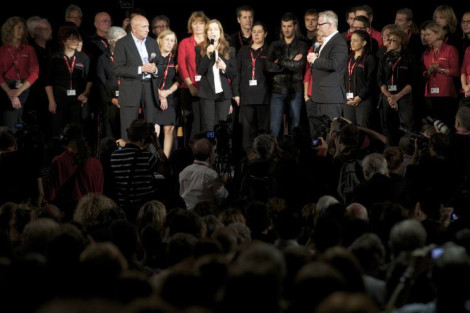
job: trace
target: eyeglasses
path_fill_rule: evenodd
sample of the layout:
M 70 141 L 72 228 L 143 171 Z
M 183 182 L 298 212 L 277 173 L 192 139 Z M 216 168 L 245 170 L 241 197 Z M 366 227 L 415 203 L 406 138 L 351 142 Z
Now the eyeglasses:
M 362 26 L 364 27 L 359 27 L 351 26 L 350 28 L 353 30 L 365 30 L 367 27 Z
M 167 25 L 157 25 L 152 27 L 154 28 L 152 29 L 161 28 L 169 28 L 169 26 Z
M 317 26 L 318 27 L 322 26 L 326 24 L 330 24 L 330 22 L 327 22 L 323 23 L 318 23 Z
M 463 20 L 462 19 L 461 24 L 470 24 L 470 20 Z
M 393 39 L 387 39 L 386 41 L 390 43 L 397 43 L 400 41 Z
M 76 19 L 80 20 L 83 18 L 80 16 L 75 16 L 67 15 L 67 18 L 70 19 Z

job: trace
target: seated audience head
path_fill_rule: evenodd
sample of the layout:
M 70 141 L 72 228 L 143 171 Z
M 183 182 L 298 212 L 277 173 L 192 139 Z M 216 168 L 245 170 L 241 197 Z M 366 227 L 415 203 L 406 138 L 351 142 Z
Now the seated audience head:
M 207 138 L 203 138 L 196 141 L 193 147 L 193 153 L 195 160 L 200 161 L 205 161 L 211 163 L 210 161 L 213 159 L 213 145 Z
M 368 212 L 366 208 L 362 204 L 358 203 L 350 203 L 346 208 L 346 215 L 353 219 L 358 219 L 367 222 L 369 221 Z
M 398 256 L 402 252 L 411 252 L 419 248 L 423 247 L 426 241 L 426 231 L 422 225 L 419 221 L 415 220 L 408 219 L 395 224 L 392 228 L 390 232 L 389 244 L 390 244 L 391 251 L 394 256 Z
M 135 119 L 131 124 L 127 131 L 128 133 L 128 138 L 131 143 L 141 146 L 145 146 L 149 144 L 154 133 L 154 128 L 152 124 L 148 123 L 142 119 Z
M 390 148 L 386 148 L 383 154 L 386 160 L 387 164 L 388 171 L 391 172 L 400 173 L 401 175 L 403 160 L 404 162 L 404 157 L 403 153 L 401 149 L 397 147 L 388 147 Z
M 388 175 L 387 162 L 385 158 L 382 154 L 377 153 L 373 153 L 368 155 L 362 160 L 362 164 L 364 176 L 366 180 L 370 180 L 376 173 L 381 174 L 386 176 Z
M 253 144 L 253 148 L 255 152 L 260 158 L 265 159 L 271 158 L 274 152 L 276 145 L 276 143 L 274 137 L 270 135 L 266 134 L 264 134 L 257 136 L 254 140 Z
M 93 193 L 89 193 L 81 198 L 74 213 L 73 220 L 81 224 L 86 231 L 89 231 L 93 228 L 99 226 L 99 220 L 98 218 L 101 212 L 117 207 L 117 204 L 111 199 L 103 195 Z
M 461 132 L 470 131 L 470 107 L 468 106 L 461 106 L 458 110 L 456 116 L 455 124 L 455 128 L 457 132 Z

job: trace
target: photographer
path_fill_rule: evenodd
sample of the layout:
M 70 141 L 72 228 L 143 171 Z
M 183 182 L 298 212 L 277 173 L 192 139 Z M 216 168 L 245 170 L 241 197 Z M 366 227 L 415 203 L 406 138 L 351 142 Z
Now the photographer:
M 217 205 L 228 197 L 229 194 L 224 185 L 227 180 L 227 174 L 223 174 L 219 175 L 213 168 L 214 160 L 214 152 L 213 145 L 210 140 L 206 138 L 203 138 L 196 141 L 193 148 L 193 152 L 195 160 L 193 164 L 186 167 L 179 175 L 180 189 L 180 195 L 184 200 L 188 209 L 193 209 L 197 203 L 206 201 Z
M 129 220 L 134 222 L 137 215 L 138 210 L 146 201 L 157 199 L 157 187 L 155 175 L 159 172 L 159 166 L 165 163 L 165 158 L 156 139 L 156 135 L 154 131 L 154 125 L 141 119 L 133 121 L 128 130 L 128 141 L 123 147 L 121 141 L 119 144 L 119 149 L 113 152 L 111 156 L 111 167 L 114 175 L 117 194 L 117 199 L 119 204 L 125 211 Z M 153 155 L 148 149 L 152 143 L 157 150 L 157 155 Z

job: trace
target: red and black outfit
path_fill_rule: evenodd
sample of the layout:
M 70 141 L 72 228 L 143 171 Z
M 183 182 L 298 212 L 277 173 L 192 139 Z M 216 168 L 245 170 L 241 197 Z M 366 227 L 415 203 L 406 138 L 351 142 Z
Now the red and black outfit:
M 196 52 L 195 50 L 197 45 L 194 35 L 184 39 L 180 43 L 178 49 L 178 69 L 181 81 L 180 90 L 180 100 L 181 106 L 184 112 L 184 131 L 185 143 L 187 143 L 192 135 L 199 133 L 201 129 L 200 128 L 201 112 L 199 98 L 196 96 L 192 96 L 185 81 L 189 77 L 194 86 L 198 88 L 201 77 L 196 71 Z
M 344 117 L 350 120 L 354 123 L 364 127 L 370 128 L 370 118 L 372 113 L 374 100 L 376 99 L 374 94 L 375 86 L 375 81 L 377 73 L 377 63 L 374 55 L 370 54 L 363 50 L 363 53 L 356 59 L 353 52 L 349 56 L 347 69 L 344 77 L 346 92 L 353 94 L 353 97 L 359 96 L 361 100 L 355 107 L 345 104 L 343 107 L 343 113 Z
M 233 89 L 235 96 L 240 95 L 240 120 L 242 127 L 242 140 L 244 150 L 248 150 L 252 145 L 254 139 L 258 134 L 267 132 L 269 128 L 270 117 L 269 112 L 270 95 L 269 78 L 266 63 L 268 56 L 269 48 L 266 44 L 259 49 L 255 50 L 249 46 L 243 46 L 239 51 L 237 57 L 237 62 L 238 74 L 234 82 Z
M 457 92 L 454 81 L 455 78 L 459 77 L 459 65 L 458 52 L 456 48 L 443 42 L 441 46 L 438 50 L 430 49 L 426 50 L 422 55 L 423 75 L 427 80 L 425 86 L 425 93 L 426 103 L 430 114 L 436 118 L 442 120 L 446 125 L 451 126 L 454 124 L 455 115 L 457 110 Z M 437 70 L 429 75 L 425 71 L 434 63 L 438 63 L 438 69 L 448 70 L 448 74 Z
M 404 49 L 399 52 L 392 51 L 385 54 L 383 58 L 379 61 L 379 65 L 377 71 L 377 79 L 379 88 L 385 85 L 392 95 L 400 92 L 408 85 L 415 86 L 416 79 L 418 74 L 418 69 L 416 65 L 416 61 L 412 55 Z M 383 130 L 389 139 L 390 145 L 397 145 L 400 137 L 399 127 L 402 126 L 408 129 L 413 129 L 413 103 L 412 91 L 398 100 L 398 111 L 390 107 L 387 97 L 382 93 L 379 99 L 379 106 L 381 109 L 381 118 Z
M 29 45 L 21 44 L 17 47 L 7 44 L 0 47 L 0 84 L 6 83 L 10 89 L 18 89 L 23 82 L 28 81 L 32 86 L 39 76 L 39 66 L 36 54 L 33 47 Z M 28 97 L 29 88 L 21 93 L 18 97 L 21 103 L 22 107 L 21 109 L 13 109 L 11 100 L 6 93 L 2 92 L 0 107 L 0 115 L 1 119 L 0 124 L 8 126 L 10 129 L 14 129 L 15 123 L 22 122 L 22 117 L 23 107 Z
M 466 79 L 466 84 L 470 86 L 470 47 L 467 47 L 465 51 L 461 67 L 460 72 L 461 75 L 465 75 Z M 461 89 L 462 97 L 462 103 L 466 105 L 470 105 L 470 97 L 466 97 L 464 93 L 463 89 Z
M 83 165 L 79 165 L 75 154 L 67 150 L 53 159 L 51 167 L 51 179 L 49 199 L 50 201 L 55 202 L 58 193 L 67 193 L 64 197 L 69 201 L 66 205 L 71 204 L 72 206 L 77 203 L 82 197 L 88 193 L 95 193 L 102 194 L 103 190 L 103 169 L 99 160 L 93 157 L 88 158 Z M 72 188 L 65 187 L 65 184 L 72 184 Z M 66 210 L 71 209 L 68 207 L 59 208 L 59 209 Z M 64 198 L 62 194 L 60 198 Z
M 171 53 L 163 58 L 163 67 L 164 71 L 161 77 L 163 79 L 159 85 L 160 90 L 168 90 L 178 79 L 176 68 L 176 57 Z M 156 112 L 155 123 L 159 125 L 175 125 L 176 119 L 174 93 L 170 93 L 166 98 L 168 103 L 168 107 L 165 111 L 157 107 Z
M 53 86 L 53 93 L 57 106 L 52 125 L 53 130 L 52 135 L 58 135 L 63 127 L 70 123 L 81 125 L 82 119 L 82 104 L 77 97 L 85 91 L 87 83 L 91 81 L 89 77 L 90 60 L 86 54 L 77 51 L 70 59 L 62 51 L 51 57 L 48 62 L 46 77 L 46 86 Z M 70 90 L 75 90 L 74 95 L 71 95 Z

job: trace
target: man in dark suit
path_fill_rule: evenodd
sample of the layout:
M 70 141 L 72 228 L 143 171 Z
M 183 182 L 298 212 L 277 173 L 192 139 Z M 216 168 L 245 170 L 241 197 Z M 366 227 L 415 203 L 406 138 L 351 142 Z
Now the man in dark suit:
M 126 130 L 133 120 L 138 119 L 139 109 L 141 107 L 146 122 L 153 122 L 155 114 L 156 107 L 159 103 L 158 98 L 158 74 L 163 72 L 163 65 L 162 57 L 157 42 L 153 39 L 147 37 L 149 32 L 149 22 L 143 15 L 136 15 L 131 20 L 131 32 L 117 42 L 114 55 L 114 70 L 115 74 L 119 79 L 119 96 L 121 128 L 121 135 L 125 140 L 127 136 Z
M 309 117 L 311 136 L 317 138 L 320 134 L 325 120 L 319 117 L 323 115 L 327 115 L 330 119 L 341 116 L 341 109 L 346 100 L 346 92 L 344 84 L 344 73 L 347 67 L 348 51 L 347 45 L 343 37 L 337 30 L 338 24 L 338 16 L 332 11 L 324 11 L 319 14 L 317 29 L 317 37 L 324 37 L 323 43 L 318 53 L 312 52 L 308 54 L 307 61 L 311 64 L 313 80 L 311 97 L 311 101 L 307 102 L 307 113 Z

